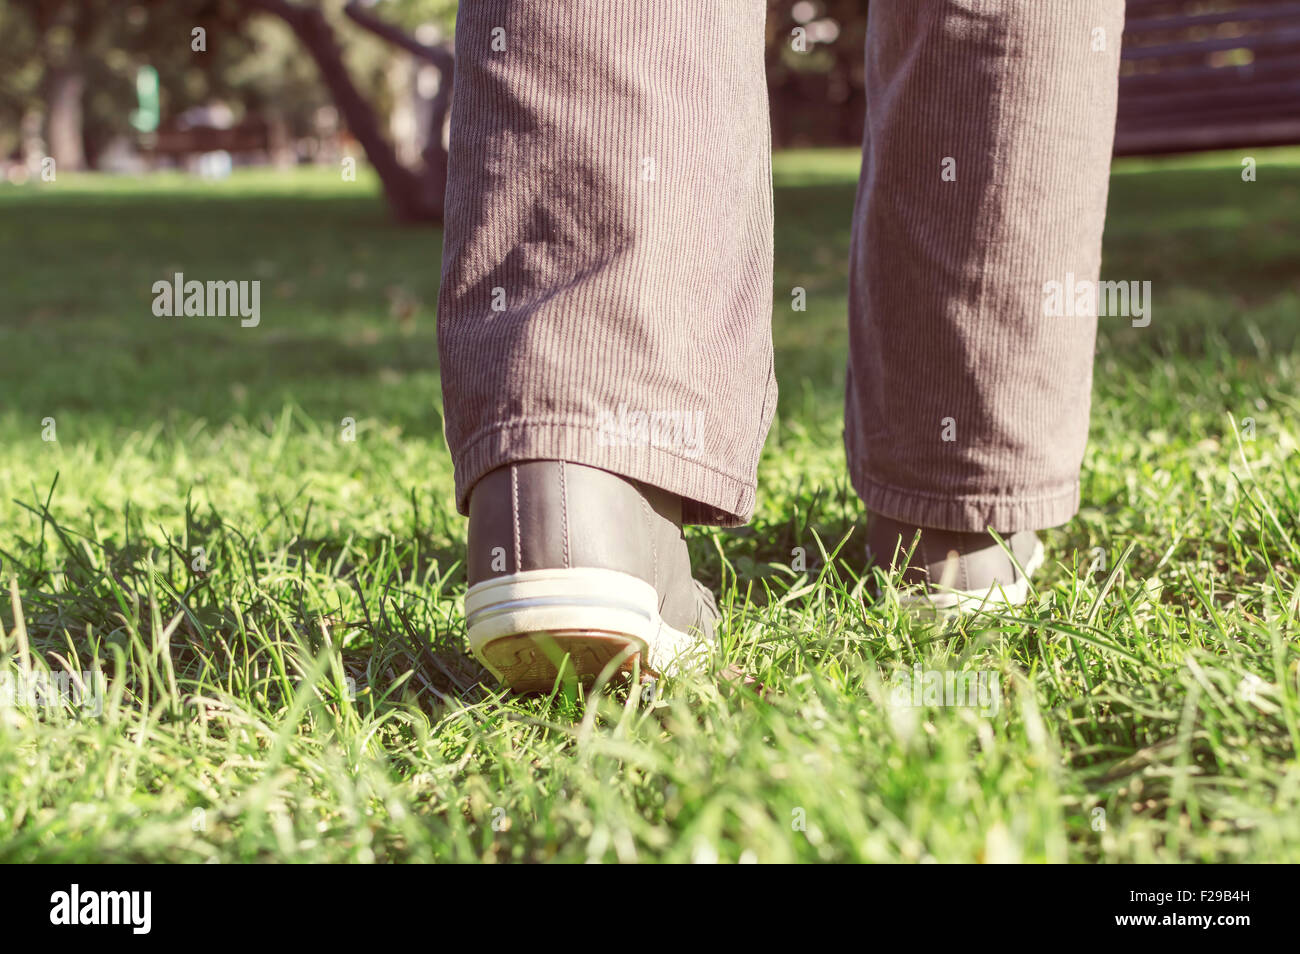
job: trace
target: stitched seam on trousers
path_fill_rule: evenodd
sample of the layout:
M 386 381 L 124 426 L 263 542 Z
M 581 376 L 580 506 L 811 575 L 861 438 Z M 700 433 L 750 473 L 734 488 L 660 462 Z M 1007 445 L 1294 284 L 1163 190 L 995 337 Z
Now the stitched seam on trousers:
M 982 251 L 978 273 L 978 284 L 974 313 L 980 315 L 987 315 L 986 305 L 989 286 L 989 268 L 999 224 L 993 215 L 988 214 L 990 208 L 998 209 L 998 191 L 1007 187 L 1006 177 L 1002 170 L 1002 160 L 1005 150 L 1005 144 L 1001 137 L 995 136 L 994 148 L 989 157 L 990 178 L 978 203 L 977 216 L 985 231 L 977 246 Z M 1003 117 L 1007 108 L 1008 88 L 1011 84 L 1007 82 L 995 83 L 995 94 L 990 98 L 992 117 L 989 127 L 994 130 L 1002 129 Z M 1010 37 L 999 37 L 1004 46 L 999 55 L 1000 64 L 1005 69 L 1010 65 L 1013 57 L 1009 49 Z
M 760 459 L 763 447 L 770 433 L 771 423 L 775 415 L 775 406 L 779 385 L 775 376 L 775 354 L 769 359 L 769 365 L 764 399 L 758 422 L 758 434 L 752 454 L 756 459 Z M 770 409 L 772 416 L 768 418 Z

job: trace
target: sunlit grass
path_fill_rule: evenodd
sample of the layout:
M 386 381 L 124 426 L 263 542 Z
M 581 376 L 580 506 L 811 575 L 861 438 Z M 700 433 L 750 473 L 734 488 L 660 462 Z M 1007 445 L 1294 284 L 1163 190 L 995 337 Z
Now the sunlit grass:
M 1238 154 L 1117 164 L 1104 267 L 1107 277 L 1154 281 L 1154 322 L 1145 330 L 1103 320 L 1081 516 L 1045 536 L 1050 555 L 1030 604 L 1017 612 L 936 626 L 867 595 L 858 503 L 844 481 L 841 429 L 847 243 L 857 165 L 851 151 L 777 156 L 776 334 L 782 405 L 762 462 L 760 504 L 750 528 L 692 532 L 694 561 L 727 613 L 718 663 L 739 665 L 763 690 L 705 678 L 671 680 L 649 698 L 617 688 L 526 699 L 506 697 L 464 653 L 462 521 L 452 504 L 433 329 L 440 236 L 390 224 L 370 182 L 344 183 L 333 172 L 240 172 L 224 183 L 75 177 L 0 191 L 0 662 L 0 671 L 105 671 L 103 715 L 0 706 L 0 856 L 6 860 L 453 860 L 1300 861 L 1300 467 L 1300 324 L 1300 163 L 1293 151 L 1258 151 L 1258 181 L 1242 183 Z M 178 269 L 200 278 L 263 279 L 263 323 L 153 317 L 149 285 Z M 990 671 L 1001 690 L 997 709 L 894 705 L 896 680 L 916 669 Z M 792 287 L 808 289 L 808 312 L 790 313 Z

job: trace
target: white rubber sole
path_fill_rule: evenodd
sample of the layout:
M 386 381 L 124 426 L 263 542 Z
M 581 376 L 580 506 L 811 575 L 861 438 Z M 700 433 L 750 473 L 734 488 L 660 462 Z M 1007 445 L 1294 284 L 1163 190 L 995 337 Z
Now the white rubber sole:
M 659 595 L 651 584 L 624 572 L 593 568 L 564 568 L 524 571 L 481 582 L 470 588 L 464 601 L 470 647 L 475 656 L 500 680 L 523 691 L 548 691 L 563 668 L 578 681 L 589 681 L 609 669 L 630 671 L 636 663 L 650 675 L 670 675 L 702 657 L 703 642 L 664 623 L 658 611 Z
M 948 613 L 969 613 L 992 607 L 1022 606 L 1029 598 L 1029 579 L 1042 565 L 1045 560 L 1045 549 L 1041 541 L 1036 541 L 1034 549 L 1023 568 L 1025 574 L 1009 585 L 997 584 L 985 590 L 960 590 L 938 587 L 929 592 L 899 592 L 899 606 L 911 609 L 926 609 Z

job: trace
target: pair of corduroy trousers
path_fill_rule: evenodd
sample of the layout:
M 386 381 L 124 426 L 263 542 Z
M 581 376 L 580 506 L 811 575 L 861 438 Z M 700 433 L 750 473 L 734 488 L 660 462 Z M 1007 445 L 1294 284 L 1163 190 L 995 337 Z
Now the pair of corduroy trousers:
M 760 0 L 472 0 L 459 6 L 438 332 L 446 428 L 461 513 L 477 480 L 498 466 L 529 459 L 565 460 L 597 467 L 680 494 L 687 523 L 734 525 L 747 521 L 755 505 L 757 462 L 777 404 L 771 338 L 773 247 L 771 146 L 764 64 L 766 4 Z M 1046 283 L 1097 281 L 1113 139 L 1123 0 L 872 0 L 867 17 L 865 133 L 849 271 L 845 445 L 852 484 L 869 510 L 921 526 L 963 531 L 1043 529 L 1074 515 L 1088 427 L 1096 317 L 1049 317 L 1043 304 Z

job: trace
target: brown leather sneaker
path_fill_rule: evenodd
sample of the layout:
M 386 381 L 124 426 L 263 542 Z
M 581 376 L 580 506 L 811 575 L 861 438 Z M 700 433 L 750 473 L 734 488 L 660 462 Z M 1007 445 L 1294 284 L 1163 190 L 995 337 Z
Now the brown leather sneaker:
M 968 533 L 917 527 L 874 513 L 869 515 L 867 542 L 872 561 L 893 570 L 905 563 L 901 579 L 908 588 L 900 593 L 900 603 L 946 611 L 969 612 L 982 608 L 1023 604 L 1029 596 L 1028 578 L 1044 563 L 1045 551 L 1034 531 L 1023 531 L 1003 537 L 1015 558 L 1014 562 L 988 532 Z
M 596 468 L 560 461 L 530 461 L 507 465 L 490 472 L 475 485 L 470 497 L 468 590 L 465 608 L 471 651 L 492 673 L 518 691 L 550 691 L 563 668 L 571 678 L 588 684 L 603 672 L 631 671 L 638 660 L 642 673 L 666 675 L 707 661 L 718 615 L 712 593 L 692 578 L 687 546 L 682 531 L 680 497 Z

